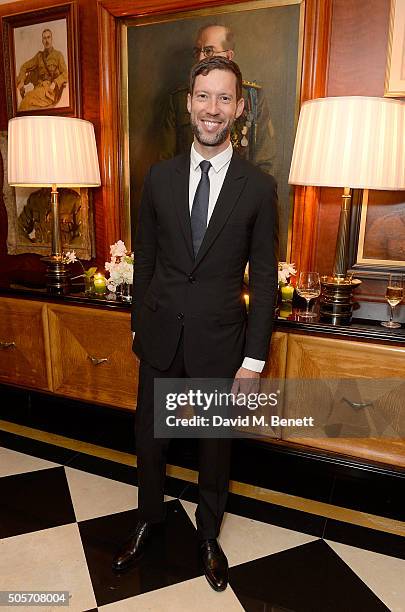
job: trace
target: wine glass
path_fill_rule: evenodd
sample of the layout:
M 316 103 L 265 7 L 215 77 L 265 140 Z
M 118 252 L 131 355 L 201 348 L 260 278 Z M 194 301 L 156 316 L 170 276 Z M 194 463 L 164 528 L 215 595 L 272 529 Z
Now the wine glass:
M 298 313 L 301 316 L 307 318 L 312 318 L 316 316 L 316 313 L 310 312 L 309 309 L 309 304 L 311 299 L 319 297 L 321 290 L 320 278 L 318 272 L 308 271 L 310 272 L 300 272 L 296 288 L 298 295 L 306 299 L 306 310 Z
M 380 322 L 382 326 L 393 329 L 401 327 L 401 324 L 393 321 L 395 307 L 402 301 L 403 297 L 403 279 L 402 275 L 398 274 L 390 274 L 386 291 L 385 298 L 390 306 L 390 317 L 389 321 Z

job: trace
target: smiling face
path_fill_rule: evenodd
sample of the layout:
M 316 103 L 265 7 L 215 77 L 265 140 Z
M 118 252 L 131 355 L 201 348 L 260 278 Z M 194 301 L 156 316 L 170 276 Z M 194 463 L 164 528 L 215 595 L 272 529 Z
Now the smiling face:
M 230 132 L 234 122 L 242 113 L 244 105 L 244 99 L 237 100 L 236 89 L 236 77 L 230 70 L 213 69 L 206 75 L 200 74 L 195 78 L 194 87 L 192 94 L 188 94 L 187 107 L 190 114 L 190 120 L 194 135 L 194 142 L 196 150 L 207 159 L 226 149 L 230 141 Z

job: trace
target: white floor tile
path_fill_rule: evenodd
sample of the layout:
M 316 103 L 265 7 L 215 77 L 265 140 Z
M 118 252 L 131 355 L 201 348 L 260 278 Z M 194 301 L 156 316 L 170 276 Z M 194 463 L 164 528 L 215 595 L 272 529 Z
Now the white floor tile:
M 60 464 L 49 461 L 2 447 L 0 447 L 0 477 L 13 475 L 55 467 L 59 467 Z
M 227 556 L 230 566 L 238 565 L 267 555 L 272 554 L 313 541 L 319 538 L 298 532 L 228 513 L 225 513 L 219 538 L 222 547 Z M 195 527 L 195 519 L 194 515 L 196 504 L 180 500 Z
M 77 520 L 80 521 L 103 516 L 136 508 L 138 503 L 138 488 L 134 486 L 90 473 L 65 466 L 65 470 Z
M 335 542 L 326 540 L 328 544 L 343 560 L 384 603 L 389 608 L 391 612 L 405 612 L 405 560 L 400 559 Z
M 109 612 L 162 612 L 243 612 L 243 608 L 230 586 L 224 591 L 220 593 L 214 591 L 209 585 L 204 576 L 197 578 L 121 601 L 111 604 L 99 607 L 99 611 Z
M 0 590 L 47 591 L 68 591 L 71 595 L 69 608 L 50 606 L 40 607 L 41 612 L 66 609 L 70 612 L 79 612 L 96 607 L 96 603 L 77 524 L 75 523 L 8 538 L 0 540 Z M 2 610 L 15 610 L 15 607 L 5 606 Z M 24 610 L 23 606 L 17 609 Z

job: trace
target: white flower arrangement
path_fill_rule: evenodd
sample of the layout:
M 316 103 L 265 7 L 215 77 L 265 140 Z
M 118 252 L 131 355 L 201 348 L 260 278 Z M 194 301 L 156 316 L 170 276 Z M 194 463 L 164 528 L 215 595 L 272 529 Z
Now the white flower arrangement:
M 77 256 L 74 250 L 68 251 L 62 255 L 62 261 L 66 264 L 70 264 L 79 263 L 84 273 L 78 275 L 71 278 L 71 280 L 75 280 L 79 278 L 83 278 L 89 282 L 91 281 L 97 271 L 97 267 L 91 267 L 86 270 L 81 260 Z
M 63 256 L 64 262 L 64 263 L 69 264 L 79 261 L 74 250 L 66 252 Z
M 283 285 L 287 284 L 287 280 L 292 276 L 296 275 L 297 273 L 296 269 L 295 268 L 295 264 L 290 264 L 286 262 L 279 262 L 278 265 L 278 283 L 279 285 Z
M 110 246 L 111 262 L 105 262 L 105 268 L 109 273 L 109 277 L 107 280 L 107 287 L 110 292 L 115 293 L 118 286 L 122 284 L 133 284 L 133 272 L 134 254 L 128 252 L 123 241 L 119 239 L 119 241 Z

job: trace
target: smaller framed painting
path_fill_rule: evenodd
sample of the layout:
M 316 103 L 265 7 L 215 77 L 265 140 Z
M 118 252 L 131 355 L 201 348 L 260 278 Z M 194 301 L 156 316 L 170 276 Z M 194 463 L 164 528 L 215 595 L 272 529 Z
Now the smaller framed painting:
M 9 118 L 27 114 L 52 114 L 80 116 L 79 70 L 77 32 L 77 7 L 74 2 L 41 10 L 9 15 L 2 18 L 4 49 L 5 75 Z
M 390 22 L 388 42 L 387 63 L 385 84 L 384 97 L 405 97 L 405 0 L 391 0 Z
M 405 192 L 374 191 L 364 190 L 357 206 L 353 206 L 352 224 L 353 228 L 352 269 L 358 272 L 371 272 L 373 277 L 379 274 L 385 275 L 390 272 L 405 272 Z

